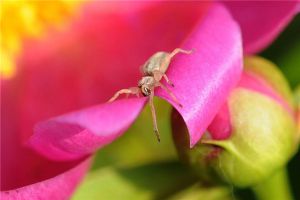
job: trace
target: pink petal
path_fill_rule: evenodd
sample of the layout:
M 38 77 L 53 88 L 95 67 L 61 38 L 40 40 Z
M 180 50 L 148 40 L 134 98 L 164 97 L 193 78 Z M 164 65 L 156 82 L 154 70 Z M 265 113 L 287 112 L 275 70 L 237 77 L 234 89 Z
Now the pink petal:
M 29 44 L 26 53 L 20 62 L 26 70 L 24 72 L 26 76 L 21 81 L 24 88 L 23 101 L 26 106 L 22 106 L 22 110 L 24 122 L 24 133 L 28 135 L 34 123 L 42 119 L 52 118 L 35 126 L 34 134 L 30 138 L 28 145 L 48 158 L 58 160 L 75 159 L 92 152 L 120 136 L 135 119 L 143 107 L 146 99 L 134 99 L 118 101 L 112 104 L 104 104 L 119 89 L 135 86 L 140 77 L 139 66 L 152 54 L 160 50 L 171 50 L 177 47 L 190 31 L 196 22 L 206 13 L 209 3 L 197 3 L 197 6 L 190 2 L 183 4 L 165 2 L 152 6 L 127 12 L 119 12 L 118 9 L 102 10 L 101 6 L 88 6 L 79 21 L 74 24 L 64 35 L 55 35 L 47 40 L 36 44 Z M 97 103 L 104 103 L 101 105 L 71 113 L 60 117 L 53 118 L 53 116 L 92 105 Z
M 203 20 L 199 22 L 192 34 L 188 37 L 183 46 L 184 49 L 195 49 L 195 52 L 189 55 L 177 55 L 168 71 L 169 78 L 174 82 L 175 86 L 172 90 L 184 108 L 179 108 L 164 91 L 159 90 L 158 95 L 166 99 L 174 105 L 182 116 L 186 123 L 190 134 L 190 143 L 191 147 L 195 145 L 201 137 L 223 104 L 231 90 L 238 82 L 242 68 L 242 55 L 241 38 L 238 26 L 231 17 L 227 10 L 221 5 L 215 4 L 209 11 Z
M 243 42 L 244 48 L 244 52 L 248 54 L 252 54 L 260 51 L 267 47 L 283 30 L 287 25 L 293 18 L 296 13 L 298 12 L 297 7 L 299 7 L 299 1 L 223 1 L 224 5 L 229 9 L 235 20 L 237 20 L 241 28 L 242 32 Z
M 119 100 L 112 103 L 102 104 L 98 106 L 92 107 L 75 112 L 51 119 L 47 121 L 37 124 L 34 130 L 35 134 L 29 139 L 29 145 L 37 151 L 47 157 L 54 160 L 66 160 L 79 158 L 92 152 L 111 142 L 121 135 L 134 121 L 142 109 L 146 101 L 146 98 L 137 99 L 133 98 L 131 99 L 123 100 Z
M 0 195 L 0 199 L 11 200 L 37 200 L 41 199 L 45 200 L 64 199 L 68 199 L 80 181 L 82 180 L 83 176 L 88 169 L 91 159 L 87 159 L 82 162 L 73 168 L 63 173 L 51 178 L 29 185 L 22 187 L 10 190 L 5 191 L 1 191 Z
M 232 129 L 231 125 L 229 109 L 227 103 L 225 103 L 219 111 L 215 117 L 212 122 L 208 127 L 207 129 L 209 132 L 212 138 L 212 139 L 219 140 L 223 140 L 229 138 L 229 137 L 231 134 Z
M 6 190 L 13 190 L 17 188 L 20 188 L 50 179 L 75 167 L 80 161 L 78 160 L 66 162 L 58 162 L 50 161 L 39 155 L 31 149 L 26 148 L 22 143 L 20 136 L 22 130 L 19 125 L 20 121 L 19 114 L 19 102 L 22 102 L 22 98 L 16 93 L 18 85 L 14 80 L 2 80 L 1 83 L 1 145 L 1 191 Z
M 284 100 L 282 96 L 281 96 L 264 80 L 257 75 L 253 74 L 255 73 L 248 72 L 244 72 L 242 76 L 241 80 L 238 85 L 239 87 L 246 88 L 250 90 L 254 90 L 255 91 L 263 94 L 271 98 L 277 102 L 279 104 L 294 118 L 294 113 L 293 108 L 290 107 L 288 103 Z

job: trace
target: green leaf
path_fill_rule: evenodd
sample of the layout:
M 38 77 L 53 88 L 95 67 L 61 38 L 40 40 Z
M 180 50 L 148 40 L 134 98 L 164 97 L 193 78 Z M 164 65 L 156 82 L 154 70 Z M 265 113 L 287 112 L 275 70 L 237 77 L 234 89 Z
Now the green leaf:
M 104 167 L 90 172 L 83 182 L 76 191 L 72 199 L 75 200 L 97 199 L 118 200 L 133 200 L 162 199 L 189 185 L 193 184 L 195 181 L 195 176 L 186 168 L 178 162 L 169 162 L 167 163 L 153 164 L 130 168 Z
M 208 200 L 229 200 L 236 199 L 235 195 L 231 189 L 227 187 L 218 186 L 210 187 L 199 184 L 196 184 L 176 194 L 169 198 L 167 199 L 170 200 L 197 200 L 201 199 Z

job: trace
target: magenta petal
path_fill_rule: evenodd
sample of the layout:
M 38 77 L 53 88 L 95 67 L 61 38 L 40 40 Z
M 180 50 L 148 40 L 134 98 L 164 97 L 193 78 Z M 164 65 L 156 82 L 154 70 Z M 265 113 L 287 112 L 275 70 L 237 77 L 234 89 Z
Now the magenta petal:
M 231 125 L 229 109 L 227 103 L 225 103 L 221 108 L 210 125 L 209 125 L 207 130 L 208 130 L 212 138 L 212 139 L 219 140 L 223 140 L 229 138 L 229 137 L 231 134 L 232 129 Z
M 75 159 L 91 153 L 97 149 L 111 142 L 123 133 L 134 121 L 142 109 L 146 101 L 145 98 L 136 99 L 136 98 L 120 100 L 111 103 L 107 103 L 92 107 L 51 119 L 47 121 L 39 123 L 35 126 L 34 133 L 29 141 L 29 145 L 37 151 L 50 159 L 57 160 L 66 160 Z
M 176 107 L 183 117 L 187 125 L 190 136 L 190 145 L 193 146 L 197 143 L 225 101 L 230 91 L 238 83 L 242 69 L 242 49 L 240 32 L 238 26 L 232 18 L 227 10 L 221 5 L 215 4 L 208 12 L 203 20 L 199 22 L 192 34 L 187 39 L 183 46 L 184 49 L 195 49 L 195 52 L 189 55 L 179 55 L 174 60 L 168 71 L 169 78 L 174 82 L 175 86 L 172 90 L 183 106 L 183 108 L 179 108 L 164 91 L 158 90 L 158 95 L 168 100 Z
M 0 199 L 11 200 L 40 200 L 38 199 L 49 200 L 68 199 L 72 193 L 75 188 L 82 179 L 85 173 L 88 169 L 90 164 L 91 159 L 87 159 L 75 167 L 61 174 L 49 179 L 19 188 L 12 190 L 5 191 L 1 191 L 0 195 Z
M 236 1 L 225 1 L 223 2 L 230 11 L 233 16 L 238 22 L 241 28 L 243 38 L 244 52 L 250 54 L 260 51 L 271 43 L 285 27 L 292 19 L 294 15 L 298 12 L 299 2 L 300 1 Z

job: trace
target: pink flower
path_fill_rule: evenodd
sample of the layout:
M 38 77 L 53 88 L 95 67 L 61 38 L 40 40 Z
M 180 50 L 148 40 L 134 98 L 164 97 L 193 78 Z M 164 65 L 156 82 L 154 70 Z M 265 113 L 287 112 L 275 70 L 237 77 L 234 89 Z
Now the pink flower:
M 18 61 L 18 74 L 13 79 L 2 81 L 3 94 L 2 101 L 2 131 L 1 195 L 7 199 L 67 199 L 88 168 L 90 160 L 89 156 L 98 149 L 119 137 L 133 123 L 148 99 L 142 98 L 132 98 L 118 100 L 110 104 L 105 103 L 118 89 L 134 86 L 140 77 L 138 67 L 153 53 L 161 50 L 170 51 L 177 47 L 196 50 L 192 55 L 178 55 L 173 61 L 167 73 L 169 77 L 175 84 L 173 91 L 183 106 L 179 108 L 164 92 L 158 89 L 156 95 L 165 99 L 177 109 L 184 119 L 188 127 L 192 146 L 198 141 L 222 105 L 231 90 L 239 81 L 242 68 L 243 53 L 255 53 L 268 45 L 292 18 L 297 9 L 297 2 L 263 2 L 253 5 L 249 2 L 219 3 L 146 3 L 139 4 L 93 2 L 86 5 L 83 9 L 82 15 L 63 33 L 50 35 L 45 41 L 27 41 L 26 50 Z M 31 148 L 51 160 L 57 161 L 50 161 L 36 154 Z M 240 27 L 243 37 L 243 46 L 240 31 Z

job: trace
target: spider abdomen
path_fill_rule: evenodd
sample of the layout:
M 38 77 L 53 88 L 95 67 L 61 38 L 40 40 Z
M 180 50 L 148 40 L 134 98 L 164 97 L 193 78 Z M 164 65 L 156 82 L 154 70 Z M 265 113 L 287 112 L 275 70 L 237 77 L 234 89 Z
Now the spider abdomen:
M 168 68 L 170 61 L 170 60 L 165 58 L 170 54 L 166 52 L 158 52 L 154 54 L 145 62 L 145 63 L 142 68 L 144 74 L 149 76 L 153 76 L 153 71 L 157 70 L 163 73 L 165 73 Z

